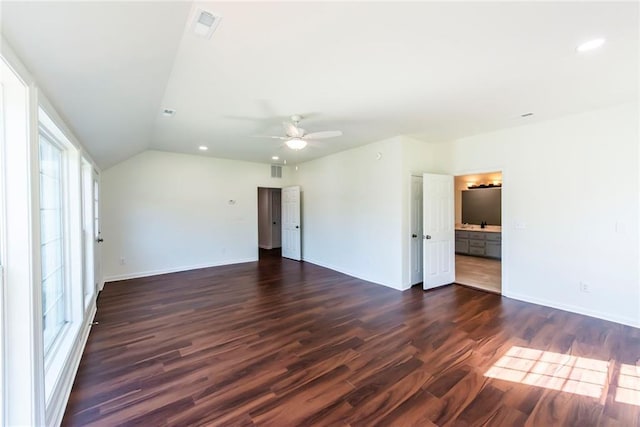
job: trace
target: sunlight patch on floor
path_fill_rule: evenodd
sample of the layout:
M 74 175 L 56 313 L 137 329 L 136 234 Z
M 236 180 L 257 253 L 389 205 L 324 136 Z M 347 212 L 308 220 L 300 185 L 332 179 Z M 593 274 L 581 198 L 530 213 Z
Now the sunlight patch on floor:
M 595 398 L 600 398 L 607 382 L 609 366 L 609 362 L 600 360 L 516 346 L 514 346 L 485 373 L 486 377 L 567 392 Z M 639 378 L 635 377 L 637 386 Z
M 618 379 L 618 386 L 615 395 L 615 401 L 618 402 L 640 406 L 640 366 L 629 365 L 627 364 L 621 364 L 620 373 Z

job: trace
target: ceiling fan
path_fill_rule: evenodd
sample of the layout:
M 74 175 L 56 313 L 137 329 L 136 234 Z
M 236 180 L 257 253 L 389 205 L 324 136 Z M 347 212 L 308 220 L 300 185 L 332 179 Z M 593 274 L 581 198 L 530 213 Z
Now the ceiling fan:
M 323 131 L 310 133 L 306 133 L 305 129 L 298 127 L 299 123 L 302 119 L 302 116 L 298 115 L 292 115 L 290 118 L 291 122 L 283 122 L 283 126 L 286 136 L 264 136 L 270 138 L 284 140 L 286 145 L 291 149 L 296 150 L 300 150 L 306 147 L 308 140 L 317 140 L 330 138 L 343 135 L 341 131 Z

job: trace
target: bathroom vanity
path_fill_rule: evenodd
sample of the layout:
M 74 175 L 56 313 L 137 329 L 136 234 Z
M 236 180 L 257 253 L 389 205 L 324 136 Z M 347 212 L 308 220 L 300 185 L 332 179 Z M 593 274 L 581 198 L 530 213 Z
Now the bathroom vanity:
M 455 252 L 461 254 L 501 259 L 501 226 L 488 226 L 484 228 L 474 225 L 465 227 L 459 226 L 455 228 Z

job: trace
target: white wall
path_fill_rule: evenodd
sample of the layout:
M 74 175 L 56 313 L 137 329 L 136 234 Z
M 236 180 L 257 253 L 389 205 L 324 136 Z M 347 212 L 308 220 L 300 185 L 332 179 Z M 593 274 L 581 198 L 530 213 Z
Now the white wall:
M 285 180 L 272 180 L 265 165 L 158 152 L 145 152 L 103 173 L 105 256 L 105 275 L 117 278 L 257 259 L 257 188 L 297 184 L 302 188 L 302 254 L 304 260 L 399 290 L 410 287 L 410 175 L 426 172 L 458 175 L 493 170 L 503 170 L 503 289 L 506 296 L 634 325 L 640 325 L 638 198 L 638 125 L 636 105 L 624 105 L 438 144 L 428 144 L 406 137 L 396 137 L 301 164 L 297 172 L 286 170 Z M 590 293 L 578 292 L 580 281 L 589 283 Z M 121 255 L 126 258 L 126 265 L 117 264 Z M 229 198 L 238 200 L 237 205 L 227 205 Z
M 106 281 L 209 266 L 257 260 L 258 251 L 257 187 L 279 187 L 284 185 L 288 170 L 283 168 L 283 179 L 270 179 L 270 165 L 156 151 L 145 151 L 103 172 L 102 179 L 103 220 L 102 225 L 103 245 L 103 270 Z
M 403 281 L 402 262 L 402 241 L 401 230 L 403 226 L 402 161 L 402 138 L 394 138 L 346 151 L 301 164 L 294 180 L 302 188 L 302 255 L 304 260 L 355 276 L 366 280 L 400 289 Z
M 638 105 L 631 104 L 569 116 L 564 118 L 462 139 L 452 143 L 449 171 L 452 175 L 481 170 L 503 170 L 503 291 L 506 296 L 590 315 L 640 327 L 640 307 L 638 261 L 638 195 Z M 590 293 L 578 292 L 580 281 L 589 284 Z

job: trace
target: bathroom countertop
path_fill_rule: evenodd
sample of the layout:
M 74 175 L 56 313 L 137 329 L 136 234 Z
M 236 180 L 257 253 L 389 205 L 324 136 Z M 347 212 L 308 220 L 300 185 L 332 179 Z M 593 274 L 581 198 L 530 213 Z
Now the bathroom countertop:
M 501 226 L 499 226 L 489 225 L 484 228 L 481 228 L 480 225 L 474 225 L 476 224 L 464 226 L 460 225 L 462 224 L 458 224 L 455 226 L 455 230 L 460 231 L 478 231 L 487 232 L 500 233 L 501 231 Z

